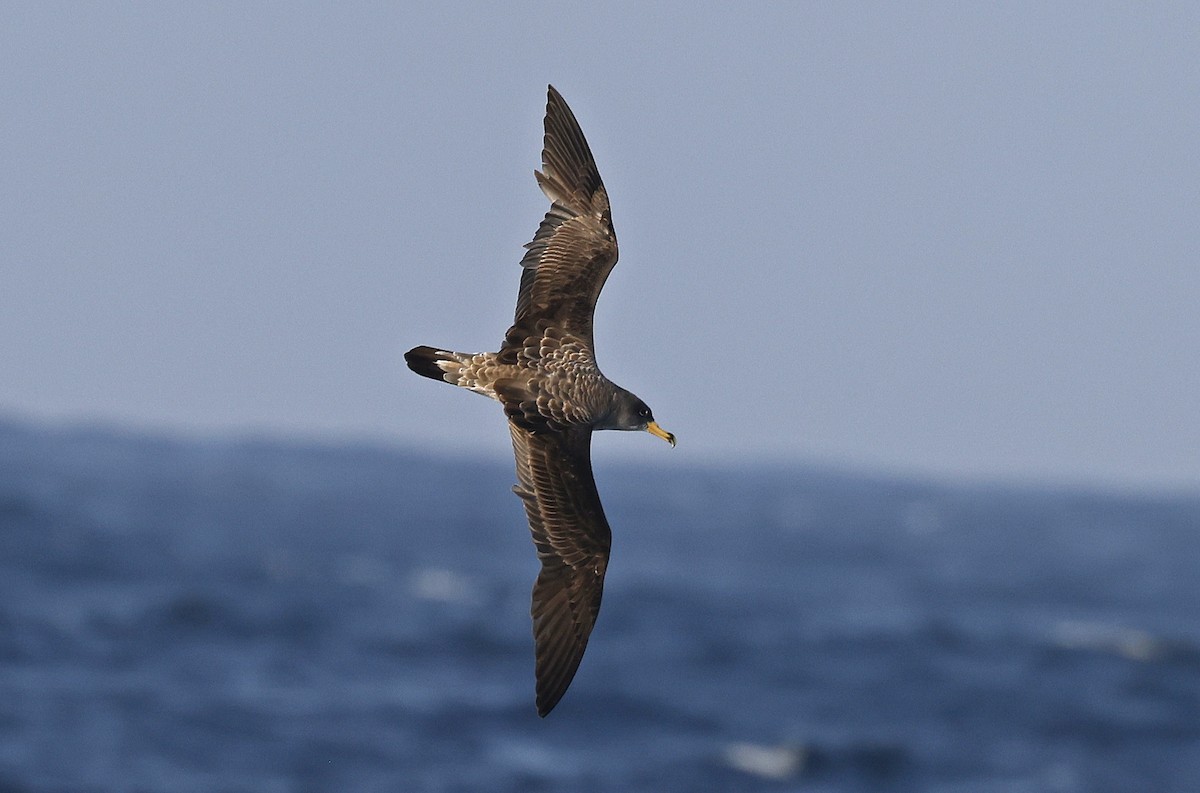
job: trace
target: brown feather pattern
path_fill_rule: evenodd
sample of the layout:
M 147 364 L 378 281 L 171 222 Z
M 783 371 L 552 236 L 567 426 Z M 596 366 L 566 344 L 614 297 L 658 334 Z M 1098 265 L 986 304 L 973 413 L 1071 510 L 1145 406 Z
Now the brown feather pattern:
M 532 612 L 536 651 L 536 701 L 539 714 L 544 716 L 556 705 L 576 673 L 599 611 L 611 541 L 611 533 L 596 490 L 590 464 L 590 428 L 577 428 L 562 432 L 530 432 L 510 422 L 518 479 L 514 492 L 522 499 L 542 568 L 533 589 Z
M 657 429 L 648 408 L 631 393 L 614 385 L 598 370 L 593 351 L 592 324 L 595 303 L 618 256 L 608 197 L 587 143 L 573 114 L 553 86 L 548 89 L 542 168 L 534 174 L 551 205 L 526 250 L 515 316 L 498 353 L 467 354 L 419 346 L 405 355 L 411 369 L 421 375 L 469 389 L 501 402 L 509 420 L 518 482 L 513 490 L 522 500 L 541 567 L 533 589 L 532 608 L 536 661 L 536 701 L 539 714 L 545 717 L 562 697 L 577 671 L 599 611 L 612 537 L 595 485 L 590 458 L 591 435 L 595 429 Z
M 521 263 L 524 268 L 511 334 L 526 335 L 536 320 L 548 320 L 592 343 L 592 321 L 595 304 L 608 275 L 619 257 L 608 198 L 589 147 L 576 119 L 556 90 L 550 86 L 546 112 L 542 170 L 535 173 L 538 183 L 552 204 L 534 236 Z

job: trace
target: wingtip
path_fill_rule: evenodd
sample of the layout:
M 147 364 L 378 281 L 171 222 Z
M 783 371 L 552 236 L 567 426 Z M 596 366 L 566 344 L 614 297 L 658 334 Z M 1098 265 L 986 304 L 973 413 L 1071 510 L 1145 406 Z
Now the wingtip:
M 553 692 L 540 692 L 536 698 L 536 707 L 539 718 L 546 718 L 555 708 L 562 698 L 565 693 L 565 687 L 561 691 Z
M 544 718 L 552 711 L 563 698 L 571 683 L 578 668 L 583 652 L 579 651 L 573 659 L 568 659 L 565 667 L 551 668 L 544 666 L 545 656 L 539 656 L 536 673 L 535 696 L 535 703 L 539 717 Z

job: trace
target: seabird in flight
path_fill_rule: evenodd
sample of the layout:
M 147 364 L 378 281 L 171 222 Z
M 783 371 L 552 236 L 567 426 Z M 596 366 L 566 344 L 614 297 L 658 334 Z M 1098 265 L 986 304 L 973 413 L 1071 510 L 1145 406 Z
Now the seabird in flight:
M 417 374 L 456 385 L 500 401 L 508 419 L 516 462 L 516 494 L 522 499 L 541 566 L 531 597 L 536 657 L 536 702 L 539 715 L 546 716 L 564 694 L 578 669 L 600 606 L 612 537 L 592 475 L 590 441 L 594 430 L 645 430 L 675 445 L 675 437 L 657 424 L 649 407 L 638 396 L 606 379 L 596 364 L 593 346 L 593 313 L 598 296 L 619 255 L 607 194 L 582 131 L 567 104 L 551 85 L 548 92 L 541 171 L 535 171 L 537 182 L 552 204 L 525 252 L 514 321 L 498 352 L 468 354 L 419 345 L 405 354 L 407 365 Z

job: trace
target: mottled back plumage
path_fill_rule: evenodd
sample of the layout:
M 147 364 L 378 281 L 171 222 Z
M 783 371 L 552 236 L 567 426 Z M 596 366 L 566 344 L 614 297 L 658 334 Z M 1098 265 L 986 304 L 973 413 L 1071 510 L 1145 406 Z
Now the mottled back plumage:
M 551 204 L 521 262 L 523 268 L 514 321 L 497 353 L 468 354 L 421 346 L 405 354 L 409 367 L 421 375 L 463 387 L 501 402 L 509 420 L 518 482 L 513 491 L 522 499 L 541 567 L 531 598 L 536 658 L 536 701 L 539 714 L 545 716 L 562 697 L 578 669 L 599 610 L 612 537 L 593 478 L 590 459 L 590 437 L 595 429 L 646 430 L 673 443 L 674 437 L 657 426 L 649 409 L 640 399 L 606 379 L 594 361 L 592 323 L 596 300 L 617 259 L 617 244 L 607 195 L 586 140 L 572 112 L 552 85 L 548 90 L 542 168 L 534 174 Z

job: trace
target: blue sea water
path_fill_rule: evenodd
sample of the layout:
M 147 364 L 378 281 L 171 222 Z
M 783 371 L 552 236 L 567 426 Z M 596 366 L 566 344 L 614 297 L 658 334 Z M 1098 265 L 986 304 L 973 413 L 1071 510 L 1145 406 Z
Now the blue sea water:
M 1200 498 L 917 482 L 796 467 L 744 469 L 598 467 L 597 475 L 615 537 L 604 605 L 582 669 L 561 705 L 544 721 L 534 713 L 529 594 L 537 566 L 507 460 L 475 462 L 396 450 L 252 440 L 188 440 L 0 423 L 0 793 L 94 793 L 254 791 L 846 791 L 1195 793 L 1200 785 Z

